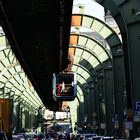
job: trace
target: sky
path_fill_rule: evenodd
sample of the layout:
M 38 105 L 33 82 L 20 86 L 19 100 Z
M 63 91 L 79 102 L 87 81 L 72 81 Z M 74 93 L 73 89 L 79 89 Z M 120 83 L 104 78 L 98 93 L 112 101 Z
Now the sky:
M 104 21 L 104 8 L 100 5 L 92 0 L 74 0 L 73 5 L 74 3 L 73 13 L 78 13 L 79 11 L 78 3 L 79 4 L 84 4 L 85 8 L 84 9 L 84 14 L 92 15 L 93 16 L 100 19 L 100 20 Z

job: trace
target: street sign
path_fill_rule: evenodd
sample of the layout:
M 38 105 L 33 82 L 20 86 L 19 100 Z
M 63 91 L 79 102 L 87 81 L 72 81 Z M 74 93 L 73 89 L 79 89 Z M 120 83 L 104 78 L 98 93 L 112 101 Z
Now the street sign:
M 137 116 L 133 116 L 133 122 L 140 122 L 140 116 L 136 115 Z
M 100 126 L 101 129 L 105 129 L 106 127 L 105 123 L 101 123 Z
M 133 123 L 131 122 L 125 122 L 124 125 L 125 129 L 129 130 L 133 130 Z
M 134 103 L 134 111 L 140 111 L 140 100 L 136 100 L 132 103 Z

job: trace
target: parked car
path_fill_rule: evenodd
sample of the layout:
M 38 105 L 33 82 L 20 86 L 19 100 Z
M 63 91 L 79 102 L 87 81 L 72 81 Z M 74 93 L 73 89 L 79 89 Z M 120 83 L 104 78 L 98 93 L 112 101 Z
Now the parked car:
M 104 139 L 102 140 L 112 140 L 116 139 L 112 136 L 106 136 L 102 138 Z
M 140 140 L 140 137 L 138 137 L 133 140 Z
M 95 136 L 88 138 L 88 140 L 102 140 L 103 138 L 103 136 Z
M 18 135 L 14 135 L 12 136 L 13 140 L 26 140 L 24 136 L 19 134 Z
M 88 140 L 88 138 L 90 138 L 94 136 L 97 136 L 97 134 L 91 133 L 87 133 L 85 134 L 81 134 L 82 139 L 84 140 Z
M 59 133 L 57 137 L 58 140 L 67 140 L 67 136 L 63 133 Z
M 42 133 L 38 133 L 40 134 L 36 134 L 33 136 L 33 140 L 46 140 L 46 138 L 44 134 Z

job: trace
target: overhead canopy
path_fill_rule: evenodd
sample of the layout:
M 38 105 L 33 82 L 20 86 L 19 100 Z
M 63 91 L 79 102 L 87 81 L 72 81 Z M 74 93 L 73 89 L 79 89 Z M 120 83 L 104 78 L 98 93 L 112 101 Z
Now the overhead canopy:
M 39 107 L 43 107 L 44 106 L 42 102 L 34 88 L 29 80 L 25 74 L 24 70 L 22 68 L 11 49 L 5 36 L 3 32 L 3 35 L 0 36 L 0 98 L 8 98 L 13 99 L 14 103 L 19 102 L 21 102 L 26 106 L 35 110 L 38 110 Z
M 70 44 L 69 53 L 73 55 L 74 55 L 74 51 L 75 53 L 75 55 L 80 56 L 84 55 L 84 54 L 81 49 L 83 48 L 83 51 L 86 50 L 92 53 L 97 60 L 98 58 L 98 62 L 95 62 L 95 65 L 92 66 L 94 67 L 98 64 L 106 60 L 111 58 L 111 56 L 109 50 L 108 51 L 106 47 L 105 49 L 106 46 L 104 45 L 103 47 L 102 44 L 100 42 L 89 36 L 85 35 L 84 35 L 80 33 L 81 34 L 71 34 L 70 39 Z M 71 49 L 71 46 L 73 46 L 73 49 Z M 88 55 L 87 56 L 88 58 Z
M 80 85 L 86 85 L 85 88 L 86 89 L 90 88 L 93 84 L 93 80 L 92 77 L 94 70 L 94 68 L 98 66 L 98 65 L 102 65 L 102 63 L 109 59 L 110 61 L 112 58 L 112 56 L 110 48 L 107 43 L 106 40 L 108 37 L 114 34 L 114 31 L 110 28 L 102 21 L 96 18 L 89 15 L 79 14 L 74 14 L 72 15 L 71 32 L 69 46 L 69 53 L 73 58 L 72 67 L 72 71 L 76 71 L 74 72 L 78 73 L 77 80 L 79 81 Z M 87 82 L 90 84 L 85 84 Z M 87 73 L 88 70 L 88 75 Z
M 112 34 L 113 33 L 114 33 L 111 28 L 109 28 L 107 24 L 106 24 L 102 21 L 94 17 L 89 15 L 78 14 L 74 14 L 72 15 L 72 19 L 71 26 L 81 27 L 80 26 L 88 28 L 96 32 L 105 39 L 106 38 Z

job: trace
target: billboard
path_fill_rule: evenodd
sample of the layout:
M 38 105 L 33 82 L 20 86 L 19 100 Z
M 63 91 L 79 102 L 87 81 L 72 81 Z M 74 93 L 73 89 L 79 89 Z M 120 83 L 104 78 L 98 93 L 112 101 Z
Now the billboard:
M 67 119 L 67 112 L 56 112 L 55 117 L 56 120 Z
M 54 112 L 52 111 L 50 111 L 46 109 L 44 112 L 44 119 L 47 120 L 53 120 L 54 116 Z
M 0 130 L 6 133 L 8 133 L 10 131 L 12 123 L 12 119 L 11 121 L 12 117 L 12 104 L 11 100 L 7 99 L 0 99 Z
M 76 89 L 77 85 L 76 78 L 76 73 L 54 73 L 53 76 L 53 96 L 55 100 L 68 101 L 74 100 L 74 99 L 76 96 Z

